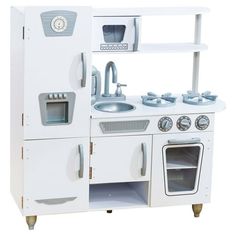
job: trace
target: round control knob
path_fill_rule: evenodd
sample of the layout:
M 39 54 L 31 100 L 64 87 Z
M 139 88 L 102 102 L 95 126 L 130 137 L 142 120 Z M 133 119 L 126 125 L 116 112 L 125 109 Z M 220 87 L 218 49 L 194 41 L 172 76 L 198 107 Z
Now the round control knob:
M 197 129 L 202 130 L 203 130 L 207 129 L 210 123 L 210 121 L 208 117 L 204 115 L 202 115 L 198 117 L 197 118 L 195 122 L 195 125 Z
M 185 131 L 189 129 L 191 125 L 191 119 L 187 116 L 181 116 L 177 121 L 177 128 L 181 131 Z
M 65 17 L 61 16 L 57 16 L 53 18 L 51 22 L 51 26 L 52 30 L 59 33 L 60 32 L 62 32 L 66 30 L 67 26 L 67 21 Z
M 171 118 L 169 117 L 163 117 L 159 120 L 158 124 L 158 128 L 162 131 L 165 132 L 169 131 L 172 127 L 173 126 L 173 122 Z

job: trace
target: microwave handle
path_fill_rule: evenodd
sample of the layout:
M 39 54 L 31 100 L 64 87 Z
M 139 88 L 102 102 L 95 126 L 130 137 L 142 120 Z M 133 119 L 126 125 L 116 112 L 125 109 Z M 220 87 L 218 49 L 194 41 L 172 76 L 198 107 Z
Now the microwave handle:
M 82 69 L 82 74 L 81 87 L 86 87 L 87 71 L 87 62 L 86 53 L 84 52 L 81 53 Z
M 199 138 L 193 138 L 189 139 L 181 139 L 183 140 L 179 139 L 181 140 L 176 139 L 172 139 L 168 140 L 168 144 L 175 145 L 187 144 L 191 144 L 200 143 L 201 141 L 201 139 Z
M 133 51 L 138 51 L 139 41 L 139 33 L 140 29 L 139 18 L 135 18 L 134 20 L 135 34 L 133 49 Z

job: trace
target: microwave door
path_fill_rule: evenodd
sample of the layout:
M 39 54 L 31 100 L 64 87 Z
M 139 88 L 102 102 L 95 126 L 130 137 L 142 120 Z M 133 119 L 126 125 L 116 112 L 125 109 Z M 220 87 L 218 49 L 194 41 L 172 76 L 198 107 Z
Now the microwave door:
M 94 17 L 93 22 L 93 51 L 133 51 L 137 36 L 138 31 L 137 29 L 136 22 L 137 17 Z

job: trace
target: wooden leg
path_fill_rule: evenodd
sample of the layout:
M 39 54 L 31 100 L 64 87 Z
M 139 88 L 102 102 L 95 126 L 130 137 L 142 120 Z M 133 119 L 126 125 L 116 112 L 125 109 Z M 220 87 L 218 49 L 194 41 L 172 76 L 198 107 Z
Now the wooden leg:
M 192 207 L 192 209 L 194 213 L 194 217 L 199 217 L 202 210 L 203 204 L 193 204 Z
M 34 228 L 34 226 L 37 220 L 37 216 L 26 216 L 26 221 L 28 225 L 29 229 L 29 230 L 33 230 Z
M 107 213 L 110 213 L 108 214 L 112 213 L 112 210 L 107 210 Z

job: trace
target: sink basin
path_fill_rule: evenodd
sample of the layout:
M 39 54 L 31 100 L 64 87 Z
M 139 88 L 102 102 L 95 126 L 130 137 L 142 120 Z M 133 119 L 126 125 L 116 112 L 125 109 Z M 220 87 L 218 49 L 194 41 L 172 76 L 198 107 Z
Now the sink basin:
M 118 102 L 103 102 L 105 103 L 100 103 L 95 105 L 94 108 L 99 111 L 106 112 L 115 113 L 126 112 L 131 111 L 135 109 L 135 106 L 134 106 L 130 104 Z

